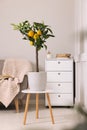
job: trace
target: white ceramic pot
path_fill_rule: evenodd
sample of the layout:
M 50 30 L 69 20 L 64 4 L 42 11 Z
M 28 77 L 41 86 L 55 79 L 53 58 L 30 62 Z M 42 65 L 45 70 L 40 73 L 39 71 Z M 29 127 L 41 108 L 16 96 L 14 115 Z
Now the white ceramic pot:
M 28 77 L 28 81 L 30 90 L 37 91 L 44 91 L 46 86 L 46 72 L 29 72 Z

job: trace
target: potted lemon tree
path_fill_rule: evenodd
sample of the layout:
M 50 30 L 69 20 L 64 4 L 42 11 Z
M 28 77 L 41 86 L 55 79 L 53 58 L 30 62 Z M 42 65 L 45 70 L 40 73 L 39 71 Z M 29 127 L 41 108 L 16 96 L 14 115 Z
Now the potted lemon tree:
M 31 46 L 34 46 L 36 50 L 36 71 L 37 72 L 39 72 L 39 63 L 38 52 L 43 48 L 47 49 L 47 45 L 45 44 L 47 39 L 51 37 L 54 37 L 53 33 L 49 26 L 44 24 L 45 23 L 41 23 L 35 22 L 32 24 L 31 25 L 29 21 L 25 21 L 23 22 L 22 22 L 18 24 L 12 24 L 12 25 L 14 28 L 14 30 L 19 30 L 22 35 L 23 35 L 23 39 L 26 40 L 28 40 Z M 33 80 L 34 82 L 31 83 L 34 83 L 35 82 L 34 77 L 35 78 L 36 78 L 36 74 L 35 72 L 35 75 L 34 75 Z M 42 82 L 41 77 L 43 76 L 40 76 L 40 79 Z M 29 84 L 30 82 L 30 80 L 31 76 L 29 79 Z M 42 87 L 41 87 L 42 89 L 44 88 Z M 30 73 L 29 75 L 31 75 Z M 33 86 L 32 84 L 31 86 Z

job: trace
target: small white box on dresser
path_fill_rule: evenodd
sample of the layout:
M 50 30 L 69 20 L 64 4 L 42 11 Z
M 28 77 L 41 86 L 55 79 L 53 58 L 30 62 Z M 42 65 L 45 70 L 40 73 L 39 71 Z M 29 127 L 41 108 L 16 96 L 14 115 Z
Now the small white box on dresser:
M 51 105 L 54 106 L 73 106 L 74 104 L 74 81 L 73 77 L 74 75 L 73 71 L 74 73 L 73 68 L 74 68 L 73 65 L 74 61 L 73 63 L 73 59 L 65 58 L 58 58 L 54 59 L 46 59 L 45 62 L 45 70 L 47 73 L 47 82 L 46 89 L 51 90 L 52 90 L 57 93 L 51 94 L 50 95 Z M 46 98 L 45 99 L 45 105 L 48 106 L 48 104 Z

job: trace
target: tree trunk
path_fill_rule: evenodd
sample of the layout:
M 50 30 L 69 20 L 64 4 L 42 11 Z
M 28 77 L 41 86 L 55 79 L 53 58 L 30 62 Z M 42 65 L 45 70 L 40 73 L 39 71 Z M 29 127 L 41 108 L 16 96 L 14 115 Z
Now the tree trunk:
M 39 72 L 39 64 L 38 61 L 39 63 L 38 58 L 38 48 L 36 46 L 36 72 Z

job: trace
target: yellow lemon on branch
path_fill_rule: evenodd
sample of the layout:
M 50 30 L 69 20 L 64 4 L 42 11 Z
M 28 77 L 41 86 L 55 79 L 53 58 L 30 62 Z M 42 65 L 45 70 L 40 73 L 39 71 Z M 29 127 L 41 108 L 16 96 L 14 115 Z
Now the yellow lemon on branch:
M 32 30 L 31 29 L 28 33 L 29 38 L 30 37 L 33 37 L 34 35 L 34 31 Z
M 39 35 L 43 34 L 42 33 L 41 30 L 38 30 L 37 33 Z
M 32 41 L 30 41 L 30 45 L 33 45 L 35 43 Z
M 38 40 L 39 35 L 36 33 L 35 33 L 33 38 L 36 40 L 37 38 Z

